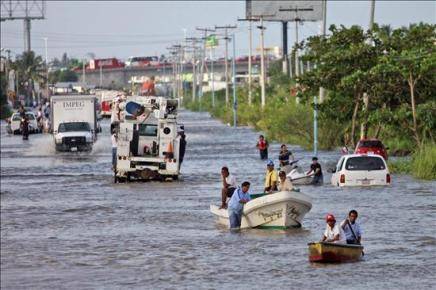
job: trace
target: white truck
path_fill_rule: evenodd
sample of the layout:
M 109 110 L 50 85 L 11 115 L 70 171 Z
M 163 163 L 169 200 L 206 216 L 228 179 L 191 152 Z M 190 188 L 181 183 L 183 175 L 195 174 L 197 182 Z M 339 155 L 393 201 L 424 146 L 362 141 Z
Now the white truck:
M 97 121 L 96 97 L 93 95 L 58 95 L 51 97 L 51 131 L 53 135 L 55 143 L 56 151 L 91 151 L 93 144 L 96 140 L 97 134 L 101 129 Z
M 178 178 L 180 167 L 180 159 L 183 159 L 185 143 L 181 152 L 181 139 L 184 134 L 180 129 L 177 122 L 177 108 L 178 104 L 177 100 L 167 99 L 163 97 L 145 96 L 129 96 L 126 101 L 120 104 L 120 108 L 124 108 L 121 114 L 121 119 L 119 123 L 117 137 L 117 151 L 115 171 L 115 182 L 131 181 L 131 179 L 140 180 L 140 179 L 147 180 L 152 179 L 163 180 L 170 178 L 174 180 Z M 129 102 L 133 102 L 142 105 L 144 113 L 139 116 L 129 114 L 126 110 L 126 106 Z

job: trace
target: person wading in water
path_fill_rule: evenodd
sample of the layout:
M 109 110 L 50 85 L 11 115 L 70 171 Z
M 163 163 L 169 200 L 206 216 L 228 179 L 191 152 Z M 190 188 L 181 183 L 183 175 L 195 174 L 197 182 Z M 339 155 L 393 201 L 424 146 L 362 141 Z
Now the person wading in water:
M 268 147 L 269 145 L 267 140 L 265 139 L 263 135 L 260 135 L 259 138 L 258 143 L 257 141 L 256 147 L 258 148 L 260 155 L 261 160 L 262 160 L 268 159 Z

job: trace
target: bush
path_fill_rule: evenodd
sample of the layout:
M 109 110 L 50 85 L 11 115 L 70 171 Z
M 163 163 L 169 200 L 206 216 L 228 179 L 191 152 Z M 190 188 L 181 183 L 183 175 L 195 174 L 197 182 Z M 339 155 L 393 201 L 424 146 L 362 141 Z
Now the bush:
M 420 149 L 413 154 L 411 166 L 413 170 L 411 172 L 413 176 L 421 179 L 432 180 L 436 180 L 436 143 L 431 143 L 425 145 Z

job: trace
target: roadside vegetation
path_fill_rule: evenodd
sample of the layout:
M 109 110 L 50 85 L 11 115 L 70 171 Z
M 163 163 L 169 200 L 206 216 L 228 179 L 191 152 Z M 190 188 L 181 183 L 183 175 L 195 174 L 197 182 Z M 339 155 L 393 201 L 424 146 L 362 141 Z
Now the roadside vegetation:
M 238 125 L 249 125 L 264 132 L 270 140 L 300 145 L 307 149 L 311 149 L 313 142 L 313 118 L 314 96 L 318 95 L 320 86 L 326 89 L 326 99 L 319 105 L 318 132 L 319 148 L 324 149 L 333 149 L 345 145 L 352 149 L 361 137 L 381 139 L 389 149 L 389 154 L 399 156 L 412 155 L 408 160 L 396 165 L 392 165 L 392 169 L 410 173 L 419 178 L 435 179 L 436 147 L 435 143 L 436 121 L 436 55 L 435 51 L 436 25 L 420 23 L 396 29 L 386 26 L 376 26 L 371 33 L 355 25 L 350 28 L 331 26 L 328 37 L 314 36 L 298 44 L 304 55 L 300 58 L 306 63 L 310 63 L 311 70 L 306 71 L 297 79 L 291 79 L 281 73 L 281 62 L 272 64 L 268 72 L 269 81 L 266 92 L 266 107 L 261 110 L 259 86 L 254 87 L 252 104 L 248 105 L 248 91 L 246 87 L 237 87 L 237 105 Z M 200 101 L 185 97 L 185 107 L 192 110 L 210 111 L 211 115 L 232 124 L 233 116 L 232 101 L 225 103 L 224 91 L 215 92 L 215 107 L 212 107 L 211 94 L 207 92 Z

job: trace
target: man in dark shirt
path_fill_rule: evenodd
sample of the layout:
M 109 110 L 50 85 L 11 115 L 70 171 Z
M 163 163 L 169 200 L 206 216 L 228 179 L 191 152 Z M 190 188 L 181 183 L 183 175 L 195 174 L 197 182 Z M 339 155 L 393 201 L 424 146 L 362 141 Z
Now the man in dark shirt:
M 293 161 L 294 158 L 291 151 L 288 151 L 286 144 L 282 144 L 281 147 L 279 155 L 279 160 L 281 168 L 282 167 L 288 165 L 289 165 L 290 158 Z
M 306 174 L 309 175 L 313 173 L 314 177 L 312 181 L 312 184 L 315 185 L 319 185 L 323 184 L 323 176 L 321 166 L 318 162 L 318 158 L 317 157 L 313 157 L 312 159 L 312 163 L 310 169 Z

